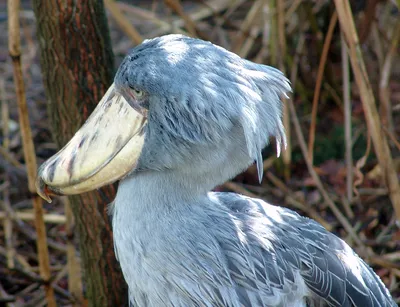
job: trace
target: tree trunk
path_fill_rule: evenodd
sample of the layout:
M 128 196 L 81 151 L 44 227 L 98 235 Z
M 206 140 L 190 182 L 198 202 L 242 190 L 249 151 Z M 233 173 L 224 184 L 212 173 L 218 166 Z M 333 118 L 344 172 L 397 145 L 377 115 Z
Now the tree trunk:
M 75 133 L 95 107 L 108 87 L 112 83 L 113 73 L 113 57 L 110 38 L 103 4 L 102 0 L 32 0 L 37 21 L 37 33 L 40 44 L 41 63 L 48 104 L 48 110 L 52 131 L 57 145 L 61 148 Z M 126 304 L 127 296 L 126 285 L 115 257 L 112 239 L 112 232 L 107 213 L 107 205 L 114 197 L 116 191 L 115 186 L 108 186 L 99 191 L 88 193 L 70 198 L 72 210 L 76 220 L 76 232 L 79 236 L 80 249 L 86 284 L 86 295 L 91 306 L 121 306 Z

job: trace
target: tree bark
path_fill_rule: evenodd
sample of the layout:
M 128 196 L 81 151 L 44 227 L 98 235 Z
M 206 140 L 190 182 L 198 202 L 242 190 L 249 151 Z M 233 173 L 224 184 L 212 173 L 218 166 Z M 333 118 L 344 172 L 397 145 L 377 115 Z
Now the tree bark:
M 56 143 L 60 148 L 69 141 L 98 103 L 113 79 L 113 57 L 108 27 L 102 0 L 32 0 L 37 21 L 37 33 L 41 53 L 41 64 L 48 105 L 48 113 L 52 130 Z M 76 232 L 79 236 L 80 250 L 86 284 L 86 295 L 91 306 L 121 306 L 127 303 L 126 285 L 115 257 L 112 239 L 112 232 L 107 211 L 107 205 L 114 197 L 116 191 L 115 186 L 109 186 L 97 191 L 70 198 L 71 206 L 76 222 Z

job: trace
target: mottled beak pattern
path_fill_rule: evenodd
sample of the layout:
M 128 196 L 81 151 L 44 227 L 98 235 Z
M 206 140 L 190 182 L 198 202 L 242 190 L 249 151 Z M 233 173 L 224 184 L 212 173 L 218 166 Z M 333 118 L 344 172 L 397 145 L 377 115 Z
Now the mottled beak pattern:
M 113 83 L 86 122 L 65 147 L 49 159 L 39 168 L 36 183 L 38 194 L 51 203 L 50 195 L 71 195 L 86 192 L 114 182 L 128 174 L 131 170 L 135 168 L 144 143 L 144 128 L 148 119 L 131 107 L 124 97 L 118 92 Z

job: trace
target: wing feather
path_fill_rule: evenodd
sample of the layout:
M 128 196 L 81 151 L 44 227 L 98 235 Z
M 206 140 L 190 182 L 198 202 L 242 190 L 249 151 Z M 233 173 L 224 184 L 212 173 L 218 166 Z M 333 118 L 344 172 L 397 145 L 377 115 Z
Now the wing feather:
M 328 306 L 345 306 L 368 307 L 396 306 L 389 293 L 379 278 L 367 264 L 355 254 L 353 250 L 342 240 L 329 232 L 313 220 L 301 216 L 291 210 L 270 205 L 262 201 L 231 193 L 214 193 L 213 197 L 229 208 L 234 218 L 239 221 L 249 246 L 246 253 L 239 256 L 237 246 L 224 246 L 229 256 L 227 257 L 233 280 L 243 287 L 237 291 L 245 306 L 253 306 L 251 295 L 258 293 L 260 299 L 278 296 L 287 296 L 290 302 L 290 296 L 300 295 L 298 287 L 300 282 L 304 282 L 307 287 L 303 294 L 307 301 L 323 302 Z M 301 276 L 301 281 L 296 276 Z

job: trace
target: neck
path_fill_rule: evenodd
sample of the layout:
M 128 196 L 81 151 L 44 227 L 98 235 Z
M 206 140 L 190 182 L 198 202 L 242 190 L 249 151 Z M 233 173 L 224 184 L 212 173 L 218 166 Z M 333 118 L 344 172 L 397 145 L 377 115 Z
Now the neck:
M 197 183 L 195 179 L 179 172 L 169 171 L 146 171 L 138 172 L 128 177 L 120 182 L 116 199 L 116 205 L 126 202 L 128 206 L 153 207 L 153 208 L 165 205 L 169 206 L 181 203 L 190 203 L 201 197 L 205 196 L 208 190 L 204 185 Z
M 115 202 L 116 206 L 122 206 L 126 208 L 139 207 L 145 210 L 151 210 L 151 208 L 158 210 L 164 206 L 168 207 L 175 206 L 182 204 L 189 204 L 197 202 L 206 196 L 209 191 L 213 189 L 216 185 L 221 184 L 237 173 L 233 171 L 229 165 L 235 165 L 234 161 L 228 165 L 216 167 L 211 170 L 201 173 L 194 171 L 191 172 L 183 170 L 172 170 L 156 171 L 152 170 L 139 172 L 133 174 L 120 182 Z
M 146 207 L 172 206 L 183 203 L 188 204 L 193 203 L 206 196 L 208 192 L 218 185 L 233 177 L 240 172 L 247 168 L 253 161 L 249 156 L 244 138 L 239 138 L 235 141 L 229 140 L 222 142 L 217 146 L 215 145 L 192 147 L 192 158 L 182 159 L 175 169 L 158 169 L 142 168 L 142 170 L 135 171 L 130 175 L 120 182 L 116 200 L 116 206 L 124 202 L 128 206 L 143 206 L 147 211 Z M 239 135 L 238 131 L 232 135 Z

